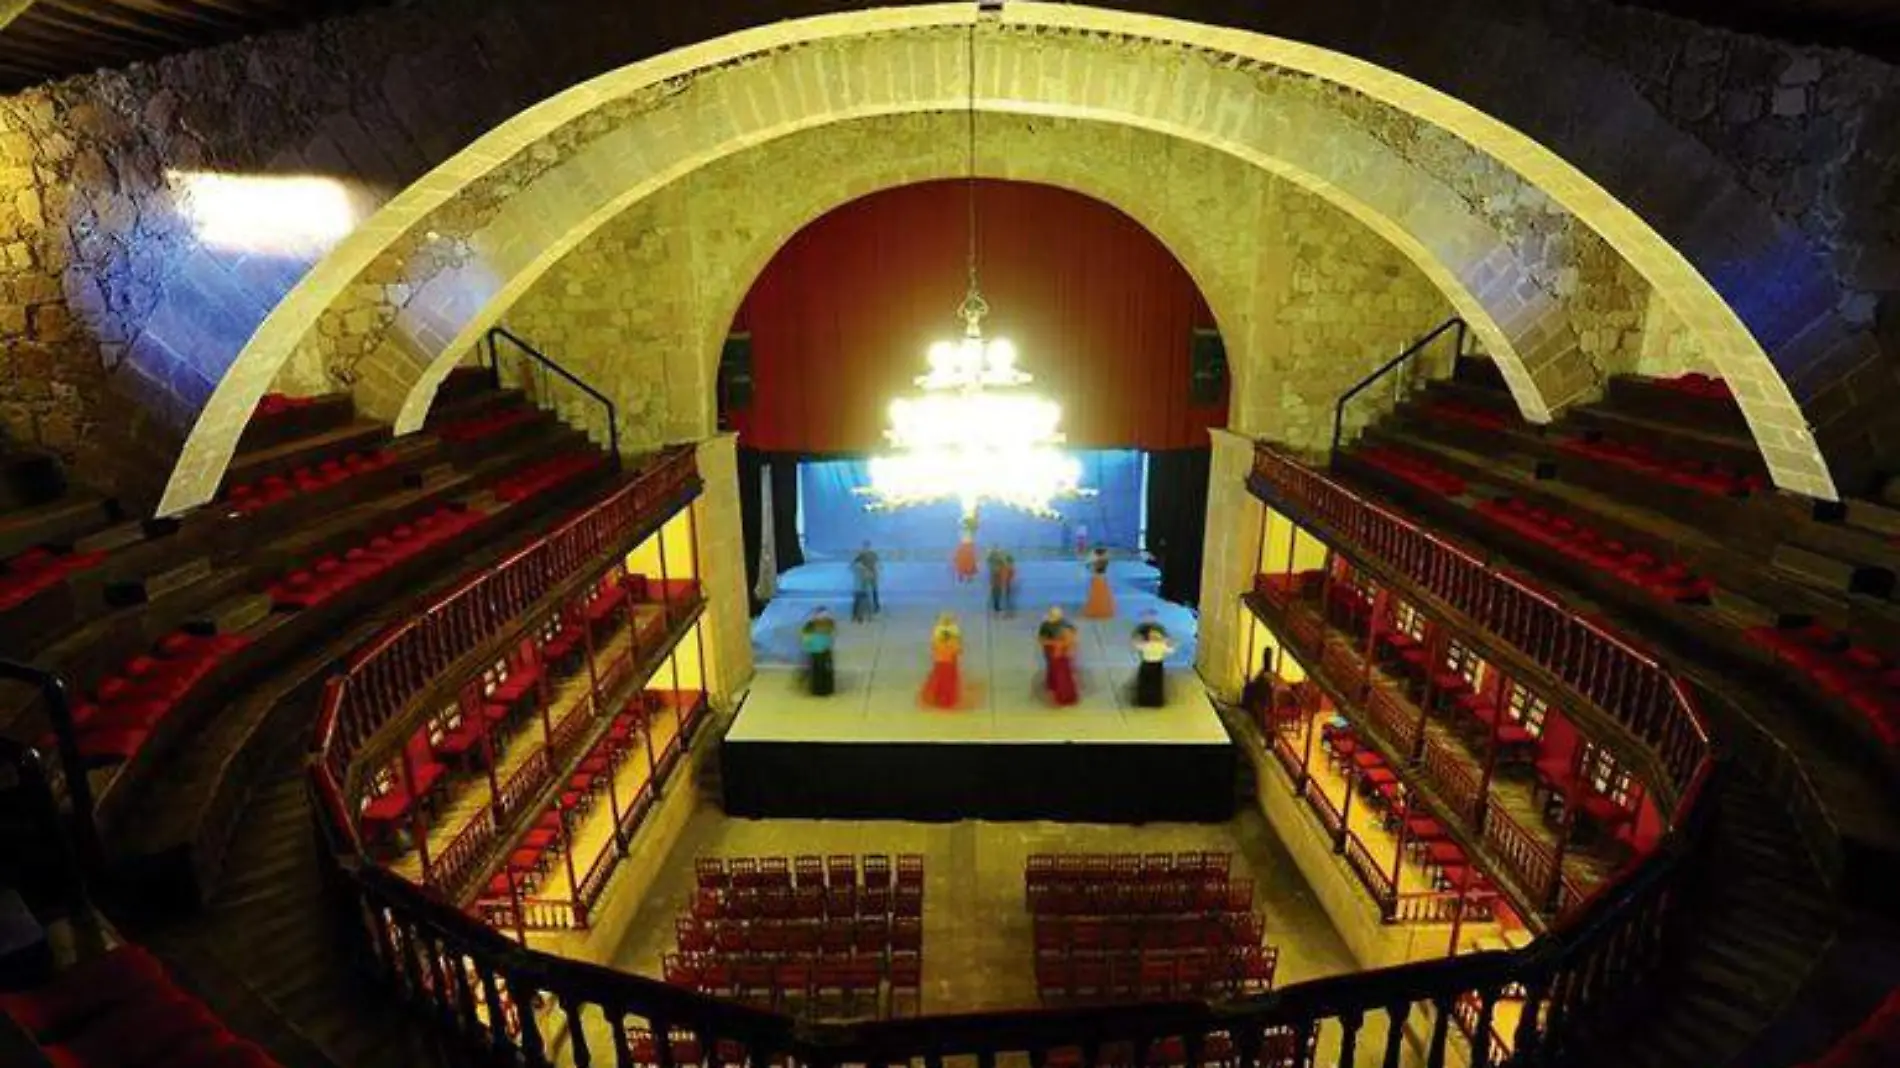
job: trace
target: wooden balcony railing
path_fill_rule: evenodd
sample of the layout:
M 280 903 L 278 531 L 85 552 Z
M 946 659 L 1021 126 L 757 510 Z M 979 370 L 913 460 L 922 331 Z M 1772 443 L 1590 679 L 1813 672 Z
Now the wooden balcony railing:
M 1519 650 L 1616 721 L 1654 753 L 1669 775 L 1669 792 L 1678 796 L 1698 774 L 1709 748 L 1708 733 L 1691 694 L 1653 658 L 1539 590 L 1397 514 L 1362 497 L 1268 443 L 1258 445 L 1251 482 L 1258 492 L 1289 509 L 1294 518 L 1310 520 L 1326 540 L 1377 558 L 1480 627 Z
M 436 600 L 432 605 L 388 631 L 351 658 L 345 671 L 331 681 L 320 717 L 317 744 L 334 780 L 349 794 L 349 771 L 356 752 L 450 666 L 562 584 L 609 553 L 631 549 L 636 535 L 666 516 L 667 506 L 690 493 L 698 481 L 692 449 L 671 449 L 624 487 Z

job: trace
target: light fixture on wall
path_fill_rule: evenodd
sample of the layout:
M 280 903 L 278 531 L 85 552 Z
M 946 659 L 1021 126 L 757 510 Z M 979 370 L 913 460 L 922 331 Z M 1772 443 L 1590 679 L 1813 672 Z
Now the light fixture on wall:
M 960 503 L 965 527 L 974 527 L 979 507 L 986 502 L 1013 507 L 1042 517 L 1054 517 L 1053 501 L 1090 493 L 1080 487 L 1080 463 L 1057 447 L 1063 443 L 1060 405 L 1024 388 L 1033 378 L 1016 367 L 1017 351 L 1008 339 L 984 337 L 982 324 L 990 309 L 980 289 L 978 264 L 975 22 L 971 23 L 968 41 L 968 226 L 967 291 L 957 313 L 965 328 L 962 340 L 936 342 L 928 352 L 929 372 L 915 380 L 923 394 L 897 398 L 890 404 L 888 439 L 896 451 L 871 459 L 871 486 L 864 490 L 872 510 L 886 510 L 954 499 Z

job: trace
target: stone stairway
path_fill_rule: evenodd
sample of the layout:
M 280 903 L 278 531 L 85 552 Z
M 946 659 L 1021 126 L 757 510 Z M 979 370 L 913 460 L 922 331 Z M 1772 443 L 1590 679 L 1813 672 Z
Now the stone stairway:
M 285 1068 L 432 1068 L 447 1064 L 430 1045 L 428 1028 L 400 1009 L 358 970 L 349 948 L 357 940 L 342 927 L 325 892 L 299 747 L 293 747 L 273 760 L 239 823 L 230 848 L 229 875 L 206 908 L 194 916 L 149 934 L 148 942 L 216 1007 L 233 1029 L 264 1045 Z

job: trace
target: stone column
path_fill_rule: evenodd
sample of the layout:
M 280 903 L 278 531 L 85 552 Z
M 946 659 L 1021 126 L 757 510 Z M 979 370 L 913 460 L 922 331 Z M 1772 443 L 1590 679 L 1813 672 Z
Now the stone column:
M 697 464 L 705 486 L 695 527 L 698 559 L 707 606 L 701 627 L 706 636 L 706 663 L 702 665 L 709 697 L 719 709 L 731 709 L 735 695 L 747 687 L 753 674 L 749 604 L 747 595 L 736 452 L 736 434 L 725 433 L 701 440 L 697 447 Z
M 1238 598 L 1251 588 L 1260 553 L 1262 503 L 1247 490 L 1246 479 L 1252 468 L 1254 449 L 1253 439 L 1224 430 L 1211 430 L 1212 446 L 1199 622 L 1197 669 L 1206 685 L 1223 700 L 1237 701 L 1248 669 L 1244 661 L 1249 616 Z

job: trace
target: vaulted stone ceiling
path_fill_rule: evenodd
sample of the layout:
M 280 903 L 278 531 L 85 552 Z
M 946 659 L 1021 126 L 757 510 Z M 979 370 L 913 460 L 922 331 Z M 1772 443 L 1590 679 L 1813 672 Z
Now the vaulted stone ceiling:
M 345 11 L 386 4 L 392 0 L 0 0 L 0 93 L 51 80 L 209 46 L 317 20 Z M 1622 0 L 1623 5 L 1651 8 L 1709 24 L 1799 43 L 1843 47 L 1900 62 L 1900 5 L 1890 0 Z M 1171 5 L 1136 2 L 1110 5 L 1139 9 L 1164 9 Z M 1554 8 L 1584 7 L 1575 0 L 1545 0 Z M 761 0 L 759 18 L 764 20 L 772 0 Z M 1505 11 L 1523 0 L 1496 0 Z
M 386 0 L 0 0 L 0 93 L 47 81 L 212 45 L 308 22 Z

